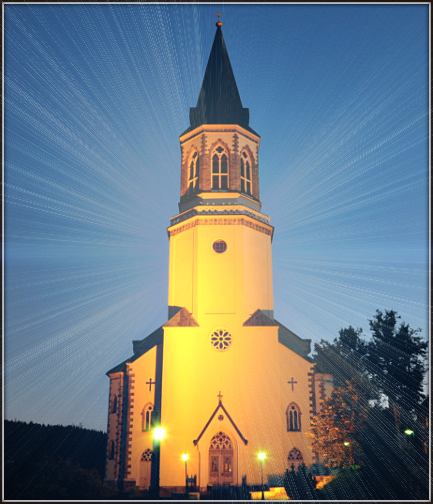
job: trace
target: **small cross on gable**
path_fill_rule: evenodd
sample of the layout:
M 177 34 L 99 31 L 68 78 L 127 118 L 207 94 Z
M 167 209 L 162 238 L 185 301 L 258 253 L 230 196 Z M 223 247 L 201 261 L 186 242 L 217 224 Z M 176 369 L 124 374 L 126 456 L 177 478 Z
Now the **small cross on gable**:
M 295 382 L 293 377 L 292 376 L 291 381 L 286 382 L 290 384 L 291 384 L 292 388 L 292 391 L 294 391 L 294 384 L 298 383 L 296 380 Z
M 146 382 L 146 384 L 149 384 L 149 391 L 153 390 L 151 388 L 153 384 L 154 386 L 156 382 L 152 382 L 152 378 L 151 377 L 149 382 Z

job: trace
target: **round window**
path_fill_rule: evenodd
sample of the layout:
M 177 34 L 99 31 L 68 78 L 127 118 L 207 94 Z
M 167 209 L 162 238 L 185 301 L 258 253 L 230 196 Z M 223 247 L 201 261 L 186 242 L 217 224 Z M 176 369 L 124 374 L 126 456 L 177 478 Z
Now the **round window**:
M 227 249 L 227 245 L 225 241 L 221 240 L 216 240 L 213 244 L 213 248 L 215 252 L 220 253 L 222 253 L 226 251 Z
M 228 349 L 231 345 L 232 341 L 232 337 L 230 333 L 225 329 L 217 329 L 211 333 L 210 340 L 211 343 L 214 348 L 219 351 L 224 351 Z

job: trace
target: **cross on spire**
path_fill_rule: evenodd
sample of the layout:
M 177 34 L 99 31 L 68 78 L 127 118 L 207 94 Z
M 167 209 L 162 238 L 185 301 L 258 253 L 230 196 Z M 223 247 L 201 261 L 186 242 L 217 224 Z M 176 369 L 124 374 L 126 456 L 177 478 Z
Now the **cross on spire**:
M 152 378 L 151 377 L 149 382 L 146 382 L 146 384 L 149 384 L 149 391 L 151 391 L 152 384 L 153 385 L 157 382 L 152 382 Z
M 292 388 L 292 392 L 294 389 L 294 384 L 298 383 L 296 380 L 295 382 L 293 377 L 292 376 L 291 381 L 286 382 L 290 384 L 291 384 Z
M 213 14 L 213 15 L 217 15 L 218 17 L 218 23 L 222 22 L 220 21 L 220 17 L 223 15 L 225 15 L 225 13 L 221 13 L 218 9 L 218 12 Z

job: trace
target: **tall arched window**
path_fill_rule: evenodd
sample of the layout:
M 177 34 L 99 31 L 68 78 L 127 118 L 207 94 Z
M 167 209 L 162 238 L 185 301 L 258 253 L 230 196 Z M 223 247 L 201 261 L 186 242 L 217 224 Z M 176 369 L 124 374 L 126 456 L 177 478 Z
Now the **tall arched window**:
M 114 459 L 114 454 L 115 448 L 114 441 L 112 440 L 110 440 L 109 445 L 109 452 L 108 457 L 110 460 Z
M 117 411 L 117 395 L 112 395 L 111 399 L 111 403 L 110 412 L 112 413 L 116 413 Z
M 215 150 L 212 156 L 212 189 L 215 190 L 221 189 L 223 190 L 228 189 L 228 155 L 226 150 L 222 147 L 218 146 Z
M 287 431 L 301 431 L 301 414 L 299 406 L 293 402 L 288 407 L 286 411 L 287 419 Z
M 153 408 L 153 404 L 149 403 L 147 403 L 144 407 L 142 413 L 142 430 L 145 431 L 150 431 L 151 429 L 151 423 Z
M 199 181 L 199 156 L 196 151 L 192 156 L 189 163 L 188 172 L 188 185 L 187 194 L 190 195 L 198 193 Z
M 252 174 L 251 171 L 250 160 L 248 156 L 244 150 L 241 156 L 241 192 L 251 195 L 252 187 L 252 183 L 251 178 Z

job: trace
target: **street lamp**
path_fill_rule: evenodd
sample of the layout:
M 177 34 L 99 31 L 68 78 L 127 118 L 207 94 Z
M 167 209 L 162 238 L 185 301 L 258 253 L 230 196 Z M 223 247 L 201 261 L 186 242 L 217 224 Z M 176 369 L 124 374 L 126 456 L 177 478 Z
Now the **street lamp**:
M 260 452 L 258 455 L 261 465 L 261 477 L 262 495 L 262 499 L 260 500 L 264 500 L 264 491 L 263 472 L 263 462 L 266 456 L 264 452 Z
M 187 453 L 183 453 L 181 458 L 185 463 L 185 474 L 186 490 L 187 496 L 188 494 L 188 484 L 187 467 L 188 455 Z
M 407 429 L 403 432 L 407 435 L 410 436 L 414 434 L 414 431 L 411 429 Z
M 163 439 L 165 436 L 165 429 L 161 427 L 156 427 L 154 430 L 154 438 L 159 441 Z
M 350 445 L 350 443 L 346 441 L 345 443 L 344 441 L 344 446 L 347 447 L 351 446 Z

